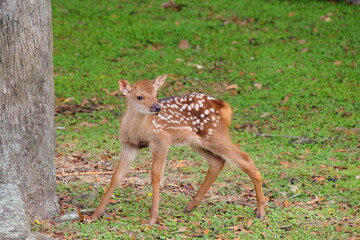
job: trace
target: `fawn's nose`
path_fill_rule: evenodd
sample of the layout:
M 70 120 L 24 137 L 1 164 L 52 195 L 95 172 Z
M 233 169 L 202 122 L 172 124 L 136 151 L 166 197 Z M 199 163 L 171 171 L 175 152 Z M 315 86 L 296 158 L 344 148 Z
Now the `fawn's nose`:
M 159 104 L 154 104 L 151 109 L 151 111 L 155 113 L 159 113 L 161 110 L 161 105 Z

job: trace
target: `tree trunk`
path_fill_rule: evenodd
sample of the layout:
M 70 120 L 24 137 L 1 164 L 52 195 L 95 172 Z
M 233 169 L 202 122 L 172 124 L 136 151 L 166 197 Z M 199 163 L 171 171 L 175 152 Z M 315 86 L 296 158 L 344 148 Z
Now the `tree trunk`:
M 55 191 L 54 140 L 53 103 L 54 99 L 52 49 L 52 29 L 50 0 L 0 0 L 0 7 L 0 239 L 25 239 L 30 232 L 30 223 L 33 218 L 43 219 L 53 217 L 58 211 L 57 195 Z

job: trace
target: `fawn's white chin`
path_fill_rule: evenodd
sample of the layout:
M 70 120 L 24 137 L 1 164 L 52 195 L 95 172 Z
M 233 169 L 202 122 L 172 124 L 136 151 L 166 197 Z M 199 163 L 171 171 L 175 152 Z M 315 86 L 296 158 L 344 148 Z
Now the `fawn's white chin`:
M 146 110 L 142 111 L 139 111 L 140 114 L 149 115 L 158 115 L 159 112 L 145 111 Z

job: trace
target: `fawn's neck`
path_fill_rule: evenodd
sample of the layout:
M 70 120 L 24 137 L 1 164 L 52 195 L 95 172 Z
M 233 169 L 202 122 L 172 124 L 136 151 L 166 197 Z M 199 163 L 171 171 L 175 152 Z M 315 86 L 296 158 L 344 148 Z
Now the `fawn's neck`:
M 121 136 L 122 140 L 133 145 L 137 146 L 143 144 L 140 142 L 148 142 L 149 130 L 151 129 L 149 123 L 150 123 L 153 116 L 140 113 L 135 110 L 132 105 L 128 104 L 126 111 L 122 120 L 121 127 Z

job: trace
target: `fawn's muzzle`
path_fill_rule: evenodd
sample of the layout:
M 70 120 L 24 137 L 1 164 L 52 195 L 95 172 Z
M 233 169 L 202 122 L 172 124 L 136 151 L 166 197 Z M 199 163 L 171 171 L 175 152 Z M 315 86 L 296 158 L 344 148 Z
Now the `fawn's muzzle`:
M 155 104 L 151 107 L 150 111 L 154 113 L 155 114 L 159 113 L 161 110 L 161 105 L 159 104 Z

